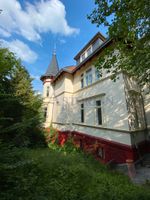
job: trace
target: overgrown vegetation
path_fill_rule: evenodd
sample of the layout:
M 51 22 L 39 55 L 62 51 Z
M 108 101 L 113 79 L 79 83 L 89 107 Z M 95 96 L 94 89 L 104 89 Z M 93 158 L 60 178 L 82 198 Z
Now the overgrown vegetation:
M 7 143 L 11 143 L 15 146 L 22 146 L 27 147 L 37 145 L 44 143 L 44 138 L 42 135 L 42 131 L 41 126 L 42 122 L 41 113 L 41 106 L 42 100 L 41 102 L 40 96 L 36 95 L 32 87 L 32 79 L 27 71 L 22 65 L 20 60 L 16 58 L 14 54 L 8 50 L 4 48 L 0 48 L 0 136 L 2 141 Z
M 31 85 L 32 80 L 20 61 L 15 58 L 14 54 L 5 49 L 0 49 L 0 132 L 0 158 L 1 162 L 0 169 L 0 183 L 1 187 L 0 200 L 78 200 L 91 200 L 95 199 L 102 200 L 125 200 L 129 199 L 136 200 L 145 200 L 150 199 L 150 193 L 148 188 L 139 187 L 132 184 L 127 177 L 115 172 L 111 172 L 104 166 L 95 160 L 90 156 L 83 153 L 78 149 L 72 145 L 72 141 L 70 140 L 64 144 L 59 142 L 58 132 L 51 127 L 49 132 L 46 133 L 46 138 L 49 148 L 45 146 L 43 134 L 41 127 L 42 120 L 40 112 L 41 106 L 41 100 L 34 92 Z
M 80 152 L 75 151 L 71 152 L 48 149 L 49 148 L 35 149 L 25 149 L 17 148 L 13 150 L 6 148 L 3 154 L 1 161 L 1 200 L 11 200 L 13 199 L 18 200 L 20 199 L 25 200 L 29 199 L 36 200 L 78 200 L 91 200 L 95 199 L 102 200 L 119 200 L 117 199 L 125 200 L 129 199 L 136 200 L 146 200 L 150 198 L 150 193 L 149 188 L 146 189 L 142 187 L 136 186 L 131 183 L 128 178 L 118 173 L 114 172 L 110 172 L 106 167 L 102 165 L 90 156 Z
M 55 150 L 59 152 L 63 152 L 65 154 L 69 153 L 71 154 L 75 152 L 81 152 L 79 148 L 78 148 L 74 145 L 73 140 L 71 136 L 71 134 L 69 137 L 63 138 L 63 139 L 58 136 L 60 136 L 57 130 L 58 129 L 56 129 L 51 126 L 50 127 L 45 133 L 46 141 L 48 146 L 51 150 Z
M 98 26 L 103 25 L 108 28 L 108 36 L 114 41 L 114 45 L 104 51 L 103 56 L 101 55 L 96 65 L 100 69 L 101 73 L 103 68 L 108 72 L 112 72 L 112 79 L 116 78 L 117 74 L 120 70 L 124 71 L 133 76 L 137 78 L 137 79 L 141 85 L 146 84 L 150 87 L 150 72 L 149 68 L 150 60 L 150 13 L 149 9 L 150 7 L 150 0 L 122 0 L 124 1 L 116 0 L 95 0 L 95 8 L 92 13 L 88 17 L 92 22 Z M 114 54 L 114 49 L 117 50 Z

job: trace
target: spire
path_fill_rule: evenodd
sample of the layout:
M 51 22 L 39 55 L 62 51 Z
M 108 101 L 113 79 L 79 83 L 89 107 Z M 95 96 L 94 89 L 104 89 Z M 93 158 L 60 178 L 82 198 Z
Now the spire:
M 57 55 L 56 54 L 56 44 L 55 42 L 54 47 L 53 54 Z
M 51 61 L 49 65 L 45 74 L 47 76 L 56 76 L 57 72 L 58 74 L 59 69 L 57 60 L 56 56 L 56 52 L 57 51 L 53 52 Z
M 54 49 L 52 56 L 51 62 L 50 63 L 45 74 L 42 76 L 41 75 L 41 80 L 45 77 L 52 76 L 56 76 L 57 72 L 58 74 L 59 68 L 56 56 L 56 50 Z

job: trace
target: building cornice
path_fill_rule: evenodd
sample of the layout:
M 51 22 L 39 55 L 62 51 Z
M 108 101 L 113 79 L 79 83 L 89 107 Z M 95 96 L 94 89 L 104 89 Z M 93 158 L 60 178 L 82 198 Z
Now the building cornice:
M 83 123 L 71 123 L 73 125 L 81 126 L 91 128 L 105 130 L 109 131 L 118 132 L 124 133 L 131 134 L 139 132 L 140 132 L 144 133 L 142 132 L 147 130 L 145 129 L 140 129 L 131 131 L 129 130 L 117 129 L 104 127 L 95 125 L 91 125 Z M 54 122 L 51 123 L 55 124 L 64 125 L 65 126 L 66 125 L 70 125 L 70 123 Z

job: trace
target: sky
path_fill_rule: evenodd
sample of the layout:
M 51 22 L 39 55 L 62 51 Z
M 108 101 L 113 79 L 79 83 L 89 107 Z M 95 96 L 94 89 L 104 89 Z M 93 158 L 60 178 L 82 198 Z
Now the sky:
M 34 79 L 33 84 L 34 90 L 42 92 L 42 83 L 40 80 L 40 76 L 44 74 L 50 62 L 54 48 L 56 48 L 56 52 L 58 63 L 60 68 L 71 65 L 75 65 L 74 57 L 89 40 L 99 31 L 105 36 L 107 32 L 106 28 L 102 26 L 98 27 L 87 19 L 87 15 L 91 13 L 95 6 L 94 4 L 94 0 L 0 0 L 0 8 L 2 11 L 0 15 L 0 41 L 1 45 L 8 48 L 15 53 L 18 58 L 21 58 L 23 64 L 29 72 Z

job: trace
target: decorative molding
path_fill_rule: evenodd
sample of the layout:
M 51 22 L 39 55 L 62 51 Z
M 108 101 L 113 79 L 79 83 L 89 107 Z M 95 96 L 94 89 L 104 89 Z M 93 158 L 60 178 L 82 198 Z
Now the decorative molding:
M 146 130 L 144 129 L 136 130 L 132 131 L 119 129 L 114 129 L 105 127 L 92 125 L 80 123 L 72 123 L 72 125 L 76 125 L 86 127 L 98 129 L 109 131 L 118 132 L 130 134 L 138 132 L 143 132 Z M 53 122 L 51 123 L 57 124 L 64 125 L 62 126 L 69 125 L 71 124 L 69 123 L 55 122 Z
M 101 97 L 107 95 L 104 93 L 100 93 L 102 94 L 97 94 L 92 96 L 86 97 L 84 99 L 84 97 L 80 99 L 77 99 L 77 101 L 81 101 L 89 99 L 94 98 L 101 96 Z

